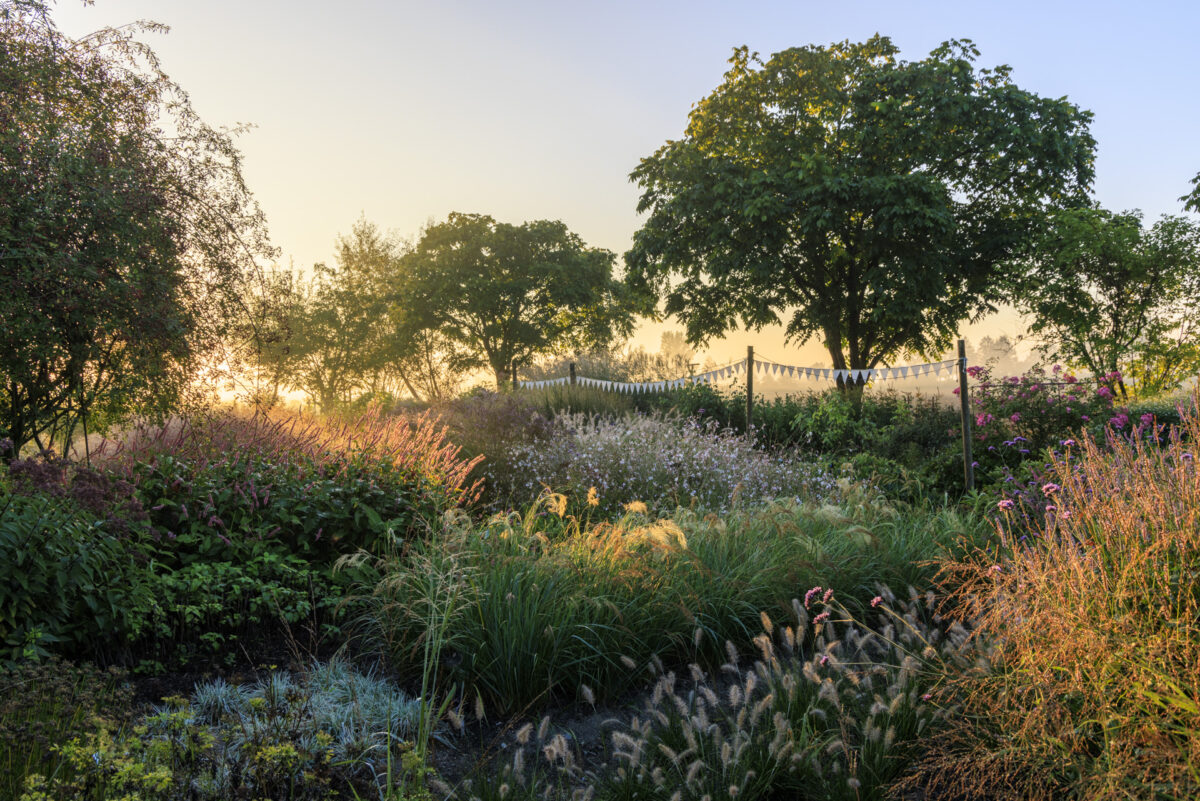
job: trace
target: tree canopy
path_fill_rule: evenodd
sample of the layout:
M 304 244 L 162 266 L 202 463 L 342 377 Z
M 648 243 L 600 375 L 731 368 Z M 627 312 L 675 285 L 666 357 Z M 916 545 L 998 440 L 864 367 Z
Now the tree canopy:
M 735 50 L 723 83 L 692 109 L 684 138 L 668 142 L 630 174 L 642 190 L 638 211 L 649 212 L 627 256 L 630 285 L 643 297 L 665 298 L 665 312 L 683 320 L 690 341 L 699 344 L 740 324 L 751 329 L 782 322 L 790 339 L 801 342 L 819 336 L 838 369 L 867 369 L 906 353 L 935 354 L 949 345 L 961 321 L 976 319 L 996 307 L 1001 269 L 1026 236 L 1029 220 L 1049 206 L 1079 202 L 1093 178 L 1094 141 L 1088 130 L 1091 114 L 1062 99 L 1044 99 L 1012 84 L 1009 68 L 975 69 L 976 48 L 967 40 L 946 42 L 921 61 L 901 61 L 890 39 L 877 36 L 866 42 L 792 48 L 763 61 L 743 47 Z
M 1195 358 L 1200 341 L 1195 311 L 1200 302 L 1200 225 L 1178 216 L 1164 216 L 1147 231 L 1138 212 L 1115 213 L 1099 208 L 1064 209 L 1051 217 L 1025 263 L 1013 297 L 1019 310 L 1031 316 L 1030 333 L 1041 339 L 1047 355 L 1089 369 L 1096 377 L 1117 373 L 1134 375 L 1144 393 L 1173 388 L 1200 365 Z
M 1200 172 L 1191 182 L 1194 188 L 1190 193 L 1179 199 L 1184 202 L 1186 210 L 1200 213 Z
M 0 313 L 0 434 L 12 440 L 16 452 L 31 440 L 45 446 L 57 436 L 64 441 L 81 417 L 100 423 L 134 412 L 162 411 L 177 402 L 188 386 L 196 360 L 220 339 L 242 282 L 260 254 L 269 253 L 263 218 L 242 180 L 239 155 L 230 136 L 201 122 L 184 93 L 161 71 L 152 51 L 133 38 L 154 25 L 104 30 L 76 40 L 57 31 L 43 3 L 0 2 L 0 260 L 5 296 Z
M 284 388 L 300 391 L 325 413 L 357 403 L 408 393 L 417 400 L 446 399 L 459 385 L 460 374 L 448 365 L 455 347 L 436 331 L 401 331 L 403 270 L 411 245 L 363 218 L 356 222 L 348 235 L 338 236 L 334 264 L 317 263 L 306 282 L 293 271 L 276 267 L 266 271 L 245 302 L 246 314 L 236 333 L 241 344 L 238 377 L 248 380 L 242 394 L 257 405 L 274 405 Z
M 401 331 L 409 335 L 420 332 L 438 332 L 459 348 L 452 359 L 459 369 L 490 368 L 499 387 L 514 362 L 528 364 L 535 356 L 604 345 L 632 330 L 633 314 L 620 283 L 613 278 L 614 253 L 587 246 L 560 221 L 539 220 L 517 225 L 501 223 L 486 215 L 452 213 L 446 221 L 427 228 L 412 251 L 402 259 L 399 314 Z

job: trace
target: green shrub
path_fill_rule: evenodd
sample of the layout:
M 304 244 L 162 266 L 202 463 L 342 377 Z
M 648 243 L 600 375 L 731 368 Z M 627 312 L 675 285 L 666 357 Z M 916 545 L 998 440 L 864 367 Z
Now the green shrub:
M 342 581 L 331 576 L 327 570 L 315 570 L 303 558 L 267 552 L 249 558 L 242 562 L 197 561 L 155 576 L 152 605 L 143 612 L 145 633 L 128 645 L 131 659 L 139 662 L 142 670 L 160 670 L 198 662 L 233 662 L 243 652 L 277 644 L 272 641 L 283 632 L 294 643 L 314 652 L 325 638 L 341 639 L 337 626 L 342 613 Z
M 45 655 L 52 650 L 110 658 L 119 655 L 119 643 L 142 635 L 146 622 L 146 612 L 154 602 L 154 577 L 145 555 L 128 540 L 107 530 L 104 522 L 79 509 L 71 499 L 9 494 L 0 496 L 0 660 Z
M 475 493 L 467 478 L 475 463 L 458 457 L 458 449 L 444 439 L 445 431 L 430 418 L 383 418 L 373 411 L 357 417 L 317 419 L 301 415 L 255 416 L 221 413 L 186 419 L 133 435 L 114 453 L 104 455 L 103 464 L 135 485 L 170 567 L 197 561 L 237 561 L 266 551 L 303 556 L 315 565 L 329 565 L 341 554 L 369 548 L 388 530 L 408 536 L 420 533 L 446 509 L 470 500 Z

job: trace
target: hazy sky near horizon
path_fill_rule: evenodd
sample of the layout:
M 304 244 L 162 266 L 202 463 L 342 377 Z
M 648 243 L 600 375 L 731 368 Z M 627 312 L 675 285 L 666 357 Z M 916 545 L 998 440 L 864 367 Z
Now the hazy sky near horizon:
M 630 171 L 668 139 L 681 137 L 690 107 L 720 83 L 733 47 L 744 44 L 766 56 L 788 47 L 889 35 L 907 59 L 920 59 L 946 38 L 972 38 L 981 51 L 979 66 L 1011 65 L 1017 85 L 1045 96 L 1067 98 L 1096 114 L 1091 130 L 1098 141 L 1096 198 L 1109 209 L 1142 209 L 1148 221 L 1182 211 L 1179 200 L 1200 168 L 1196 46 L 1200 9 L 1198 0 L 950 2 L 847 0 L 840 2 L 570 2 L 450 2 L 214 0 L 97 0 L 94 6 L 60 0 L 52 16 L 71 36 L 144 18 L 168 24 L 170 34 L 143 36 L 207 122 L 216 126 L 256 125 L 239 139 L 247 182 L 266 212 L 273 241 L 299 268 L 332 258 L 334 242 L 361 215 L 407 238 L 452 211 L 486 213 L 506 222 L 560 218 L 589 244 L 624 253 L 639 222 Z M 782 352 L 781 335 L 738 333 L 708 349 L 718 361 L 735 357 L 749 341 Z M 1018 331 L 1009 314 L 965 329 L 967 336 Z M 667 325 L 646 327 L 636 340 L 653 350 Z M 803 352 L 810 364 L 824 352 L 810 345 Z

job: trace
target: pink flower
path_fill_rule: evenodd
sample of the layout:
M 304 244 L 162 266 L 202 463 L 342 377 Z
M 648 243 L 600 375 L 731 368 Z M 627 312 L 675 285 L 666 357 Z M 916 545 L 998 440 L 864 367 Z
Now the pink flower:
M 998 508 L 1005 511 L 1010 510 L 1015 506 L 1014 502 L 1010 499 L 1005 499 L 1000 501 L 997 505 Z
M 1149 413 L 1145 413 L 1139 418 L 1142 425 L 1149 426 L 1153 424 L 1154 420 L 1153 415 Z
M 991 572 L 998 573 L 1002 572 L 1002 568 L 998 565 L 993 565 L 990 569 Z
M 1042 492 L 1047 495 L 1052 495 L 1061 489 L 1061 486 L 1056 484 L 1052 482 L 1048 482 L 1042 486 Z
M 826 621 L 829 617 L 829 611 L 824 611 L 816 616 L 813 620 L 814 625 L 818 625 Z
M 881 596 L 877 595 L 872 599 L 870 604 L 872 608 L 878 607 L 883 601 Z
M 811 600 L 822 591 L 822 587 L 816 586 L 807 591 L 804 597 L 804 604 L 805 608 L 809 608 Z
M 1111 398 L 1113 394 L 1111 390 L 1106 386 L 1100 386 L 1096 391 L 1099 396 L 1103 398 Z
M 1011 422 L 1015 423 L 1020 422 L 1021 417 L 1020 413 L 1015 413 L 1010 416 Z

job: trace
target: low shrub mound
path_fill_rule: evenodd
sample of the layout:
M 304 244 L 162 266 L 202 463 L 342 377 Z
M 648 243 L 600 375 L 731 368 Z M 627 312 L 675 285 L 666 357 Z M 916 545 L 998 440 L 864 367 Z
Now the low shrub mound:
M 96 734 L 102 728 L 120 727 L 132 717 L 132 694 L 120 673 L 114 669 L 104 671 L 87 664 L 73 664 L 51 657 L 39 662 L 0 662 L 0 799 L 20 798 L 28 776 L 35 774 L 67 779 L 75 775 L 60 751 L 73 739 Z
M 582 512 L 587 498 L 596 504 L 595 514 L 610 516 L 619 514 L 624 504 L 636 498 L 656 512 L 668 514 L 681 505 L 718 513 L 743 505 L 778 498 L 820 498 L 832 493 L 835 479 L 814 464 L 756 448 L 753 438 L 693 420 L 656 416 L 595 417 L 567 413 L 555 418 L 555 434 L 546 441 L 517 443 L 509 452 L 508 498 L 529 498 L 547 487 L 567 495 L 573 509 Z
M 280 413 L 273 415 L 212 414 L 177 420 L 163 427 L 139 430 L 122 443 L 102 450 L 97 459 L 108 469 L 132 482 L 149 514 L 153 531 L 171 541 L 171 548 L 184 563 L 192 553 L 211 559 L 211 551 L 236 553 L 239 547 L 257 548 L 253 542 L 272 541 L 289 553 L 323 561 L 359 548 L 369 549 L 388 529 L 406 536 L 423 532 L 446 509 L 472 500 L 479 489 L 467 480 L 475 462 L 459 458 L 458 448 L 445 440 L 445 428 L 426 415 L 412 420 L 382 416 L 373 410 L 352 418 L 324 418 Z
M 42 774 L 31 772 L 21 801 L 86 801 L 115 798 L 166 801 L 221 801 L 238 798 L 287 799 L 291 801 L 323 801 L 332 797 L 386 796 L 403 776 L 401 745 L 414 734 L 420 705 L 390 683 L 337 662 L 316 665 L 303 676 L 278 671 L 251 685 L 236 686 L 219 679 L 197 685 L 191 698 L 173 697 L 143 716 L 130 728 L 89 730 L 59 748 L 60 769 Z
M 338 633 L 335 627 L 341 591 L 331 569 L 339 555 L 373 549 L 381 538 L 423 536 L 446 510 L 473 501 L 479 487 L 468 478 L 476 462 L 461 457 L 432 418 L 385 418 L 371 412 L 354 418 L 323 420 L 302 416 L 214 413 L 138 430 L 99 449 L 92 469 L 51 459 L 15 461 L 0 473 L 0 659 L 57 652 L 158 671 L 196 659 L 233 661 L 243 652 L 236 644 L 258 646 L 287 637 L 312 650 Z
M 1055 480 L 1040 488 L 1045 502 L 1034 527 L 1003 526 L 1001 551 L 952 565 L 983 630 L 999 644 L 993 673 L 961 677 L 952 685 L 966 712 L 946 735 L 934 741 L 924 772 L 930 789 L 969 795 L 983 787 L 993 798 L 1200 798 L 1200 471 L 1197 466 L 1200 419 L 1194 406 L 1164 447 L 1143 437 L 1111 436 L 1103 446 L 1088 437 L 1052 464 Z M 1001 500 L 1003 515 L 1019 515 L 1013 500 Z

